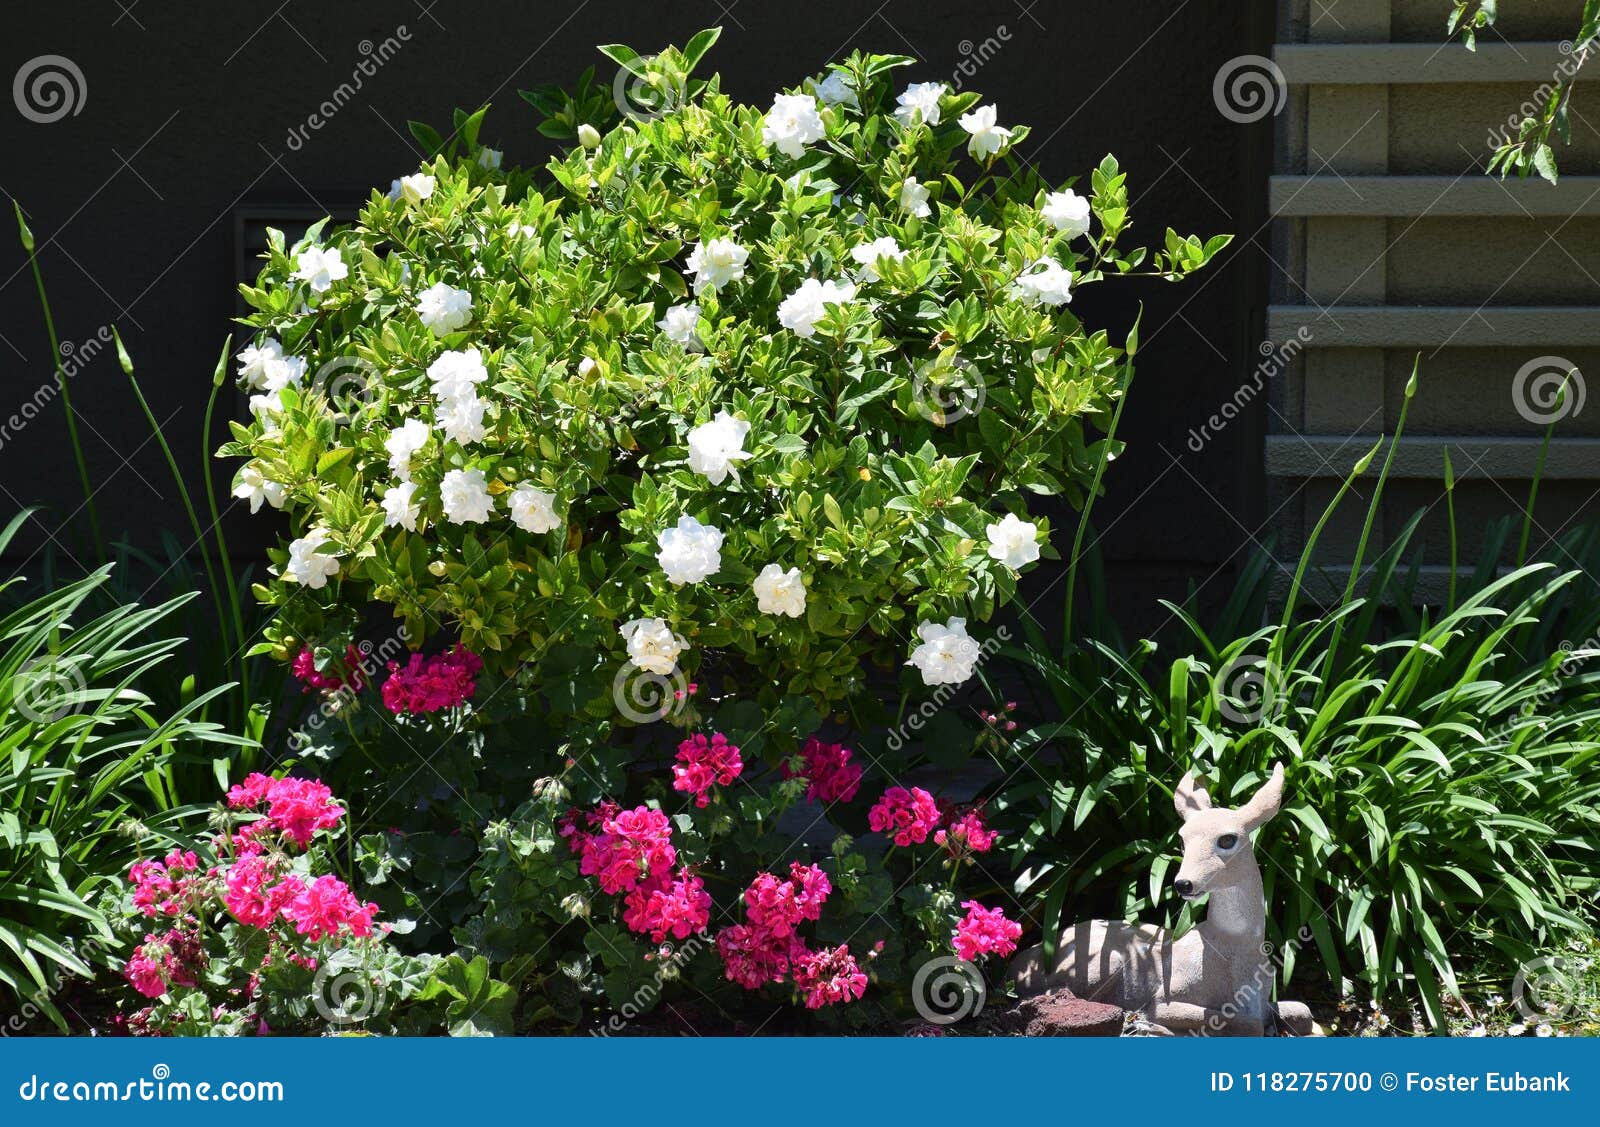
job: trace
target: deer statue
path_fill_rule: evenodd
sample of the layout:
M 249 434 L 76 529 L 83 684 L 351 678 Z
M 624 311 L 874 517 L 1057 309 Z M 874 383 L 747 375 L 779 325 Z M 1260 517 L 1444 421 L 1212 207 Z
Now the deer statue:
M 1314 1031 L 1309 1009 L 1302 1003 L 1270 1001 L 1276 968 L 1265 940 L 1265 909 L 1262 880 L 1249 835 L 1276 815 L 1283 799 L 1284 773 L 1280 763 L 1256 793 L 1237 810 L 1214 808 L 1207 792 L 1190 771 L 1177 786 L 1173 799 L 1182 824 L 1183 859 L 1172 888 L 1186 901 L 1210 894 L 1207 918 L 1178 939 L 1159 927 L 1098 920 L 1078 924 L 1062 932 L 1053 961 L 1046 965 L 1041 944 L 1018 953 L 1009 970 L 1021 995 L 1028 995 L 1065 987 L 1080 998 L 1109 1003 L 1142 1016 L 1165 1032 L 1259 1036 L 1275 1032 L 1278 1024 L 1298 1035 Z

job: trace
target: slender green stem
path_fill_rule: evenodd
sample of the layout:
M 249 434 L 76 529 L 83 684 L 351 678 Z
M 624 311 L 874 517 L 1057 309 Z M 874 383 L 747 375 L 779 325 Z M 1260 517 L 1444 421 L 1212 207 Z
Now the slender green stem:
M 94 548 L 98 563 L 103 566 L 107 561 L 107 554 L 82 445 L 79 437 L 59 340 L 41 271 L 32 234 L 26 223 L 19 203 L 13 200 L 23 244 L 29 260 L 40 301 L 51 350 L 58 388 L 62 400 L 68 433 L 85 498 L 85 504 L 89 517 Z
M 225 650 L 233 644 L 230 640 L 224 599 L 207 544 L 207 536 L 200 522 L 189 491 L 170 446 L 135 376 L 132 362 L 114 329 L 119 358 L 138 402 L 164 455 L 191 524 L 217 612 L 221 640 Z
M 204 415 L 202 438 L 202 478 L 205 484 L 208 507 L 233 620 L 235 637 L 237 641 L 236 652 L 243 707 L 248 707 L 249 695 L 248 672 L 244 652 L 245 629 L 237 582 L 227 547 L 218 507 L 209 451 L 209 447 L 215 404 L 226 375 L 226 366 L 231 344 L 225 340 L 216 370 Z
M 1444 451 L 1444 472 L 1447 510 L 1450 544 L 1450 570 L 1448 580 L 1448 611 L 1453 612 L 1456 607 L 1457 577 L 1459 550 L 1454 500 L 1454 475 L 1448 447 Z
M 1283 652 L 1305 574 L 1324 528 L 1356 479 L 1364 474 L 1386 440 L 1385 436 L 1380 436 L 1374 447 L 1358 460 L 1315 525 L 1302 550 L 1286 601 L 1279 629 L 1275 631 L 1267 660 L 1273 669 L 1281 669 Z
M 1345 607 L 1351 603 L 1365 560 L 1365 555 L 1371 532 L 1380 507 L 1385 485 L 1402 438 L 1405 421 L 1416 389 L 1420 357 L 1419 352 L 1414 361 L 1413 371 L 1406 385 L 1402 406 L 1397 425 L 1367 511 L 1340 605 Z M 1318 699 L 1323 699 L 1333 678 L 1346 620 L 1342 617 L 1335 623 L 1325 659 Z M 1368 591 L 1368 597 L 1378 597 L 1382 593 Z
M 1552 440 L 1557 419 L 1553 419 L 1546 428 L 1540 448 L 1525 510 L 1516 559 L 1515 566 L 1520 568 L 1525 561 L 1533 522 L 1533 514 L 1545 466 L 1549 446 Z M 1559 391 L 1558 407 L 1564 406 L 1566 394 L 1566 384 L 1571 378 L 1571 372 Z M 1562 413 L 1558 409 L 1557 416 Z
M 1112 448 L 1134 375 L 1133 357 L 1137 349 L 1139 323 L 1142 318 L 1142 307 L 1129 334 L 1124 377 L 1112 419 L 1102 444 L 1102 454 L 1097 460 L 1094 475 L 1081 512 L 1074 538 L 1068 570 L 1063 623 L 1063 655 L 1068 654 L 1073 643 L 1072 631 L 1077 577 L 1083 542 L 1094 502 L 1098 495 L 1105 469 L 1111 457 Z

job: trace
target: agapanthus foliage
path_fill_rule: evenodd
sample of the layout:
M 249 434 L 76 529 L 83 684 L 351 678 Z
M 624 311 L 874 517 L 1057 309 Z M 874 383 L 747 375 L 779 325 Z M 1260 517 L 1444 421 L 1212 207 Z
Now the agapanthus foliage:
M 579 143 L 531 172 L 478 159 L 481 113 L 465 119 L 448 152 L 371 198 L 351 228 L 316 226 L 295 246 L 274 234 L 258 284 L 244 288 L 257 338 L 238 360 L 252 409 L 223 453 L 243 458 L 239 494 L 286 511 L 292 528 L 259 595 L 280 608 L 273 648 L 288 661 L 308 639 L 340 653 L 355 607 L 388 603 L 416 640 L 448 632 L 500 674 L 573 685 L 573 710 L 612 718 L 614 678 L 625 670 L 688 677 L 715 651 L 727 682 L 767 707 L 789 696 L 825 707 L 860 685 L 863 662 L 916 667 L 930 684 L 970 677 L 981 625 L 1015 590 L 1017 572 L 1062 547 L 1030 507 L 1043 495 L 1083 502 L 1132 353 L 1073 314 L 1076 291 L 1109 275 L 1148 273 L 1175 280 L 1205 264 L 1226 242 L 1168 235 L 1159 252 L 1122 248 L 1131 217 L 1125 177 L 1109 156 L 1077 191 L 1045 182 L 1012 154 L 1027 136 L 974 93 L 904 79 L 908 57 L 857 54 L 753 107 L 687 76 L 715 35 L 652 60 L 657 108 L 609 128 L 570 98 L 534 96 Z

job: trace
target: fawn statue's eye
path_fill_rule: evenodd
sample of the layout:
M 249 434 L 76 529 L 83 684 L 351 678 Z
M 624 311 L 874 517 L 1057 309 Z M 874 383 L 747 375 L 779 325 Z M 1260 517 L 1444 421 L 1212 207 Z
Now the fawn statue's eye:
M 1219 849 L 1224 850 L 1231 850 L 1238 844 L 1238 836 L 1234 834 L 1226 834 L 1218 838 L 1216 844 Z

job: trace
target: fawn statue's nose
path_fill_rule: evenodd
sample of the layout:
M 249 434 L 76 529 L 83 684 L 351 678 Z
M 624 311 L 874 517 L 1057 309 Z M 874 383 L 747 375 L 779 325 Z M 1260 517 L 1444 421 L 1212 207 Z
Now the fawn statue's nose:
M 1194 891 L 1194 882 L 1184 879 L 1179 879 L 1174 881 L 1174 887 L 1179 895 L 1186 898 L 1192 895 Z

